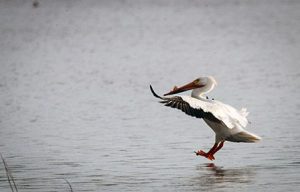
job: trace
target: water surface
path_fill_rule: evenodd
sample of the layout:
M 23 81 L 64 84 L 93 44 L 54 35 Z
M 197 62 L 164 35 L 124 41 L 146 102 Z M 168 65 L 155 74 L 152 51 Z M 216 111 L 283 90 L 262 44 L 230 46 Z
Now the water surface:
M 5 158 L 15 178 L 20 192 L 33 192 L 68 191 L 68 186 L 64 179 L 68 180 L 75 191 L 268 191 L 298 191 L 300 186 L 300 144 L 299 140 L 300 80 L 299 55 L 300 41 L 300 3 L 296 1 L 207 1 L 185 2 L 161 1 L 145 3 L 137 1 L 40 1 L 38 8 L 32 7 L 31 2 L 0 1 L 0 151 Z M 164 107 L 149 92 L 150 83 L 158 93 L 164 93 L 176 85 L 182 85 L 202 75 L 214 75 L 219 84 L 209 96 L 238 108 L 247 107 L 250 112 L 248 130 L 261 136 L 264 140 L 257 144 L 226 143 L 223 149 L 215 155 L 216 160 L 212 162 L 197 156 L 192 152 L 200 149 L 208 150 L 214 143 L 214 134 L 202 120 L 192 118 L 179 111 Z M 3 166 L 0 162 L 0 191 L 6 192 L 10 191 Z

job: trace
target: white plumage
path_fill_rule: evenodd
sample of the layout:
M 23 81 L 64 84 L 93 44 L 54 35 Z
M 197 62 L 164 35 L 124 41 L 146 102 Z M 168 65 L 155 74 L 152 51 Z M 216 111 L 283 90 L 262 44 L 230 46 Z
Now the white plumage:
M 247 115 L 249 114 L 245 108 L 238 110 L 229 105 L 228 105 L 216 100 L 210 100 L 204 97 L 204 94 L 210 92 L 217 84 L 216 80 L 213 77 L 209 76 L 207 77 L 202 77 L 198 78 L 190 83 L 179 88 L 175 86 L 173 90 L 163 96 L 171 95 L 178 93 L 189 90 L 193 90 L 190 96 L 185 96 L 163 97 L 158 96 L 153 90 L 151 86 L 149 86 L 154 96 L 162 99 L 161 103 L 163 103 L 167 106 L 173 107 L 181 110 L 187 114 L 198 118 L 202 118 L 212 129 L 216 133 L 215 143 L 213 147 L 206 153 L 200 150 L 195 154 L 203 156 L 211 160 L 215 159 L 213 155 L 222 148 L 225 141 L 240 142 L 258 142 L 261 138 L 254 134 L 249 132 L 244 129 L 248 125 Z
M 190 107 L 197 109 L 201 109 L 205 112 L 209 112 L 213 114 L 216 118 L 223 122 L 227 127 L 231 129 L 235 127 L 238 124 L 243 127 L 247 127 L 248 122 L 247 118 L 246 120 L 247 112 L 245 108 L 240 111 L 239 111 L 232 107 L 221 102 L 215 100 L 201 99 L 203 98 L 198 99 L 188 96 L 181 96 L 182 99 L 188 103 L 189 103 Z

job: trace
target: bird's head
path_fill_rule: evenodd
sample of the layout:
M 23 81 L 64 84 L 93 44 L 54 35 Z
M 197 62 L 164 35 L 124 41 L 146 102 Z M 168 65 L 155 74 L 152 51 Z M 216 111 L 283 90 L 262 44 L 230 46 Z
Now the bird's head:
M 217 83 L 215 79 L 211 76 L 207 76 L 209 77 L 200 77 L 185 85 L 178 88 L 176 87 L 174 87 L 174 89 L 168 93 L 164 94 L 164 96 L 180 93 L 186 91 L 200 88 L 208 86 L 211 87 L 213 87 L 218 84 Z

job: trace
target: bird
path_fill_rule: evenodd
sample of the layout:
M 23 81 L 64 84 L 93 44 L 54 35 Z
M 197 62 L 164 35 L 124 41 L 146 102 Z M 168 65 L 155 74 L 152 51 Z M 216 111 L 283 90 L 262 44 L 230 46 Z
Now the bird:
M 163 97 L 156 94 L 150 84 L 150 90 L 155 97 L 160 99 L 160 103 L 161 103 L 168 107 L 176 108 L 193 117 L 199 118 L 203 119 L 208 126 L 215 132 L 215 143 L 207 153 L 202 150 L 195 151 L 197 156 L 202 156 L 210 160 L 215 160 L 214 156 L 223 146 L 225 141 L 234 142 L 254 143 L 260 141 L 262 138 L 245 130 L 245 126 L 249 123 L 247 119 L 248 113 L 246 108 L 238 110 L 231 106 L 223 103 L 217 100 L 209 100 L 206 94 L 212 91 L 218 83 L 213 76 L 202 76 L 183 86 L 179 87 L 175 86 L 170 92 L 166 93 Z M 191 95 L 171 96 L 188 90 L 192 90 Z

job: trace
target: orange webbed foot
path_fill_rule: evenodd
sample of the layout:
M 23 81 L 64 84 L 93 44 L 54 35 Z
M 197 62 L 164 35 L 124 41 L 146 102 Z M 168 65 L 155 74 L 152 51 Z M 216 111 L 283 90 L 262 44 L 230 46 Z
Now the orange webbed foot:
M 215 160 L 214 156 L 213 155 L 209 153 L 205 153 L 204 151 L 200 150 L 196 152 L 195 152 L 197 156 L 202 156 L 210 160 Z

